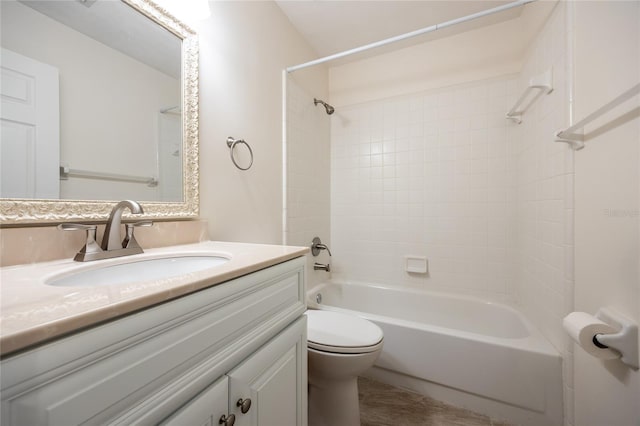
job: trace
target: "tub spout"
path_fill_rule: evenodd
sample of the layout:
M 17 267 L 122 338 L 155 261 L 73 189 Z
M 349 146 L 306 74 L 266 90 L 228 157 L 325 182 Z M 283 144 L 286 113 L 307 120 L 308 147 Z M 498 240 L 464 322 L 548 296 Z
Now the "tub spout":
M 314 270 L 323 270 L 327 272 L 330 272 L 330 264 L 323 264 L 316 262 L 314 264 Z

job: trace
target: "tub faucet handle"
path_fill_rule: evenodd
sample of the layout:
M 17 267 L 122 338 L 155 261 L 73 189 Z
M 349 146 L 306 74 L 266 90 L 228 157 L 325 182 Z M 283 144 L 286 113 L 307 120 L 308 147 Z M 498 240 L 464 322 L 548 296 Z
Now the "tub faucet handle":
M 333 256 L 332 255 L 327 245 L 323 244 L 318 236 L 313 238 L 311 247 L 312 255 L 314 256 L 318 256 L 321 250 L 325 250 L 328 252 L 329 256 Z
M 332 255 L 328 247 L 324 244 L 317 244 L 316 247 L 321 250 L 327 250 L 329 256 L 333 256 Z

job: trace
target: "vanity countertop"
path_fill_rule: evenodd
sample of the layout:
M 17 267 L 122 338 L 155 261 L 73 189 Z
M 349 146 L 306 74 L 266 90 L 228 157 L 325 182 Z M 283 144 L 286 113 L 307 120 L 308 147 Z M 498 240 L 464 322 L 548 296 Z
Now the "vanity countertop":
M 66 287 L 48 285 L 43 282 L 50 277 L 81 266 L 118 264 L 126 258 L 120 258 L 82 263 L 70 259 L 0 268 L 0 353 L 4 355 L 59 336 L 209 287 L 303 255 L 310 250 L 306 247 L 300 247 L 208 241 L 200 243 L 144 250 L 144 254 L 127 257 L 125 261 L 145 256 L 214 254 L 229 258 L 228 262 L 210 269 L 166 279 L 106 286 Z

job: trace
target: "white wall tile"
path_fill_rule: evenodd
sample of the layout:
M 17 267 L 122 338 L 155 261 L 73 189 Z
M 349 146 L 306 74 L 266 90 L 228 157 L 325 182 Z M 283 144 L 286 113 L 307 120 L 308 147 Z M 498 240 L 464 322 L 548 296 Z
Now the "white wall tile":
M 503 300 L 513 295 L 513 251 L 516 235 L 507 224 L 515 222 L 516 209 L 507 205 L 516 201 L 516 182 L 507 171 L 507 163 L 515 161 L 516 149 L 506 149 L 509 142 L 504 112 L 508 100 L 516 95 L 506 93 L 514 77 L 504 77 L 430 92 L 345 107 L 339 111 L 349 117 L 349 127 L 358 129 L 358 137 L 346 136 L 332 142 L 333 158 L 338 157 L 365 140 L 371 140 L 370 151 L 358 145 L 358 155 L 370 154 L 370 159 L 349 163 L 331 161 L 332 182 L 331 215 L 334 250 L 346 256 L 334 256 L 336 276 L 356 280 L 366 280 L 394 285 L 417 285 L 438 290 L 480 295 Z M 410 275 L 403 271 L 402 260 L 408 254 L 429 256 L 431 274 L 423 276 Z M 353 239 L 341 238 L 348 227 L 368 217 L 379 216 L 383 218 Z M 383 254 L 393 246 L 395 251 L 384 258 L 364 255 L 359 250 L 370 246 L 373 241 Z M 344 169 L 357 169 L 355 193 L 344 191 L 349 186 Z M 331 135 L 347 135 L 347 129 L 341 120 L 333 120 Z M 382 141 L 374 143 L 380 119 L 383 123 Z M 378 119 L 366 119 L 368 111 L 380 111 Z M 501 254 L 489 265 L 490 249 L 493 257 L 499 249 Z
M 337 112 L 348 120 L 332 120 L 331 205 L 332 237 L 336 250 L 346 256 L 334 258 L 336 274 L 355 280 L 389 281 L 389 285 L 418 285 L 437 290 L 478 294 L 490 298 L 510 298 L 520 304 L 545 335 L 560 349 L 560 319 L 566 311 L 573 268 L 573 152 L 564 145 L 553 142 L 553 132 L 566 124 L 566 96 L 564 6 L 560 5 L 529 48 L 520 76 L 500 78 L 345 107 Z M 525 114 L 521 126 L 504 120 L 504 113 L 520 95 L 531 77 L 545 71 L 553 65 L 555 91 L 538 99 Z M 418 280 L 402 271 L 400 259 L 409 243 L 415 253 L 430 257 L 430 274 Z M 393 246 L 397 252 L 376 259 L 357 251 L 373 242 L 381 249 Z M 368 223 L 355 234 L 346 231 L 359 223 Z M 388 218 L 392 222 L 364 221 L 376 217 Z M 358 156 L 357 161 L 340 161 L 352 154 Z M 339 238 L 346 233 L 354 238 Z
M 323 242 L 331 246 L 330 223 L 330 194 L 337 198 L 346 200 L 344 206 L 356 190 L 357 176 L 354 172 L 361 166 L 370 167 L 370 156 L 359 156 L 369 148 L 364 148 L 357 136 L 357 132 L 349 132 L 350 129 L 338 129 L 332 134 L 330 124 L 330 116 L 326 115 L 323 108 L 316 107 L 313 102 L 313 96 L 308 94 L 290 76 L 287 83 L 287 188 L 286 229 L 287 244 L 294 245 L 309 246 L 314 236 L 320 236 Z M 325 279 L 326 273 L 309 268 L 309 284 L 312 285 Z M 330 168 L 338 169 L 343 184 L 336 185 L 331 181 L 329 173 Z M 310 265 L 315 261 L 327 263 L 330 258 L 323 252 L 320 257 L 307 259 Z M 348 208 L 343 211 L 337 210 L 335 214 L 347 214 Z M 334 147 L 330 149 L 329 139 L 336 141 Z M 353 137 L 358 140 L 358 144 L 352 144 Z
M 573 261 L 573 227 L 572 214 L 573 200 L 572 152 L 566 145 L 554 143 L 553 132 L 566 124 L 567 93 L 564 85 L 560 84 L 551 94 L 542 96 L 524 115 L 522 124 L 516 125 L 518 133 L 513 139 L 517 139 L 517 198 L 518 221 L 517 248 L 519 255 L 517 273 L 518 300 L 530 318 L 559 351 L 563 353 L 561 318 L 567 313 L 568 297 L 572 297 L 572 292 L 566 290 L 567 279 L 572 279 Z M 564 61 L 559 61 L 556 45 L 565 47 L 564 5 L 560 4 L 532 44 L 527 55 L 520 77 L 517 90 L 524 90 L 530 78 L 545 71 L 553 66 L 554 82 L 565 82 Z

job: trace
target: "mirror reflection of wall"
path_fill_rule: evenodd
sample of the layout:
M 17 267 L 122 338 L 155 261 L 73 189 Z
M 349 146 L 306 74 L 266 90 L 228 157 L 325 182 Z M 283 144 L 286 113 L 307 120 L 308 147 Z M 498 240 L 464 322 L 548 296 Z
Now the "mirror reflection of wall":
M 158 116 L 158 159 L 159 181 L 164 184 L 159 185 L 160 199 L 164 201 L 175 202 L 182 200 L 182 186 L 181 182 L 182 170 L 182 151 L 181 147 L 182 139 L 182 114 L 181 107 L 177 106 L 172 106 L 161 109 Z
M 86 6 L 79 2 L 27 2 L 1 1 L 1 43 L 3 48 L 59 70 L 59 157 L 53 154 L 47 156 L 47 167 L 56 169 L 55 176 L 59 180 L 59 166 L 66 166 L 70 169 L 108 174 L 154 178 L 159 184 L 152 185 L 99 178 L 85 178 L 74 175 L 59 181 L 59 195 L 62 199 L 109 200 L 129 198 L 144 201 L 182 201 L 182 123 L 180 107 L 168 113 L 160 113 L 169 107 L 181 106 L 181 40 L 121 2 L 98 0 Z M 128 53 L 122 53 L 119 48 L 107 45 L 103 40 L 119 39 L 121 44 L 128 45 Z M 2 152 L 4 157 L 9 139 L 3 116 Z M 34 193 L 24 198 L 56 198 L 50 193 L 44 197 Z M 107 23 L 107 14 L 116 15 L 116 22 Z M 77 29 L 102 33 L 88 36 Z M 21 182 L 25 177 L 16 176 L 12 180 Z M 172 156 L 168 161 L 165 157 L 165 150 Z M 77 18 L 78 25 L 68 23 Z M 6 198 L 12 194 L 0 194 Z M 83 25 L 91 30 L 82 29 Z

